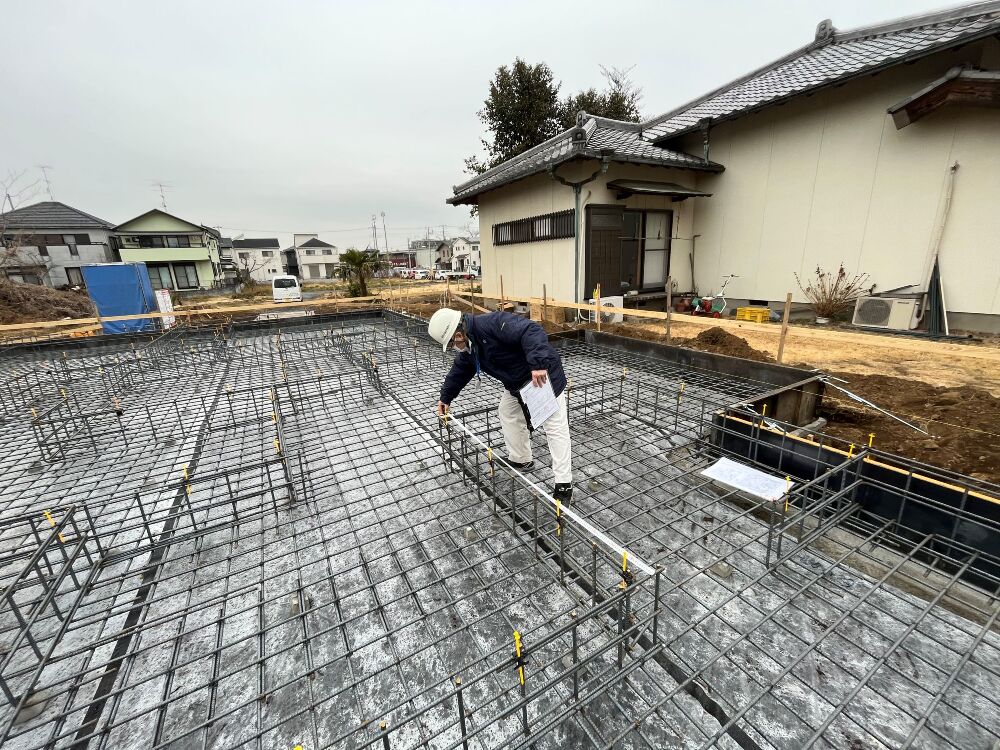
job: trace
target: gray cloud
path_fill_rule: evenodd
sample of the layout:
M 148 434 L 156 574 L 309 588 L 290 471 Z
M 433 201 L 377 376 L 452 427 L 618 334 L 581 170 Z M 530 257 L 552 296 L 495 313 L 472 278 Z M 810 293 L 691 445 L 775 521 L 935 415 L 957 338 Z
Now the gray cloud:
M 466 209 L 443 204 L 453 184 L 464 180 L 462 159 L 476 151 L 482 132 L 476 116 L 495 68 L 518 57 L 550 64 L 567 93 L 601 83 L 598 65 L 636 66 L 632 76 L 645 90 L 644 115 L 656 115 L 811 40 L 816 22 L 828 16 L 842 29 L 935 8 L 936 0 L 701 2 L 577 2 L 433 3 L 235 2 L 8 2 L 3 7 L 7 41 L 4 58 L 5 103 L 0 129 L 0 173 L 48 164 L 56 198 L 118 223 L 159 204 L 154 179 L 171 183 L 167 198 L 170 212 L 224 229 L 228 234 L 277 235 L 286 244 L 292 232 L 315 232 L 341 247 L 367 244 L 371 214 L 386 211 L 390 247 L 400 247 L 429 228 L 451 234 L 472 222 Z

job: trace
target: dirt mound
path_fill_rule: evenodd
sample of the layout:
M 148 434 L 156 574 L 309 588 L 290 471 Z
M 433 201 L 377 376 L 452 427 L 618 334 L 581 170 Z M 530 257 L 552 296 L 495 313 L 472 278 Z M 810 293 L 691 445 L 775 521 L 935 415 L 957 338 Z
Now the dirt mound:
M 9 324 L 95 316 L 95 311 L 89 298 L 85 292 L 63 291 L 36 285 L 16 283 L 0 278 L 0 324 Z
M 728 332 L 720 327 L 716 326 L 702 331 L 693 339 L 688 340 L 685 344 L 691 348 L 762 362 L 773 361 L 773 357 L 765 352 L 755 349 L 744 339 Z
M 1000 429 L 998 423 L 1000 400 L 984 389 L 971 386 L 943 387 L 891 376 L 832 373 L 848 382 L 840 385 L 930 433 L 925 435 L 859 403 L 829 387 L 822 401 L 821 414 L 830 421 L 824 432 L 852 441 L 859 445 L 867 445 L 869 433 L 875 432 L 874 444 L 877 448 L 985 480 L 1000 484 Z

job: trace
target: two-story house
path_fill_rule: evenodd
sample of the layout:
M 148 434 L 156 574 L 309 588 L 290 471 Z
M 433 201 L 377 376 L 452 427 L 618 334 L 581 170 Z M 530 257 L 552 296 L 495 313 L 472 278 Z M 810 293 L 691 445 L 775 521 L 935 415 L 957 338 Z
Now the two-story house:
M 278 239 L 274 238 L 245 238 L 232 240 L 233 258 L 239 277 L 244 281 L 248 278 L 258 282 L 270 283 L 271 279 L 276 275 L 280 275 L 283 271 L 282 256 Z
M 112 223 L 60 202 L 44 201 L 0 214 L 0 232 L 3 236 L 4 251 L 0 263 L 0 274 L 14 281 L 57 287 L 83 285 L 81 266 L 88 264 L 114 261 L 110 238 Z
M 332 279 L 336 277 L 336 265 L 340 259 L 337 247 L 320 239 L 316 235 L 296 234 L 293 239 L 301 278 L 307 280 Z
M 157 208 L 114 227 L 114 240 L 120 259 L 125 262 L 145 262 L 154 289 L 189 290 L 212 288 L 217 280 L 221 282 L 223 277 L 219 248 L 220 236 L 216 230 L 176 217 Z
M 466 272 L 478 270 L 480 267 L 480 259 L 479 242 L 478 238 L 469 238 L 459 237 L 451 240 L 452 252 L 452 263 L 451 270 L 455 271 Z

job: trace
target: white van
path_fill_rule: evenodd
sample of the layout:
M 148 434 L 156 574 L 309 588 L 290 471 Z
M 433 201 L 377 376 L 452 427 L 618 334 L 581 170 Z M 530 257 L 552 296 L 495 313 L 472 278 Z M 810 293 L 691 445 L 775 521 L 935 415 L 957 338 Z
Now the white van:
M 273 301 L 277 303 L 282 302 L 302 302 L 302 297 L 301 288 L 298 280 L 295 276 L 287 275 L 279 275 L 272 278 L 272 291 Z

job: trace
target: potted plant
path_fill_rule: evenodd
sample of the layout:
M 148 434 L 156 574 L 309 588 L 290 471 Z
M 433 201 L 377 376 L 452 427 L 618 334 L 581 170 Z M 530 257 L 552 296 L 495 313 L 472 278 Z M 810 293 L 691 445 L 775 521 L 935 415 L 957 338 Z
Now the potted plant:
M 804 281 L 795 273 L 796 282 L 810 303 L 815 314 L 817 324 L 828 324 L 831 319 L 843 314 L 861 297 L 871 294 L 875 288 L 874 284 L 868 285 L 870 278 L 867 273 L 848 274 L 842 262 L 836 272 L 825 271 L 817 265 L 814 275 Z

